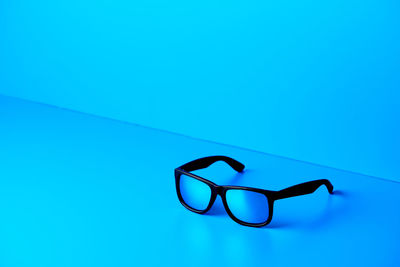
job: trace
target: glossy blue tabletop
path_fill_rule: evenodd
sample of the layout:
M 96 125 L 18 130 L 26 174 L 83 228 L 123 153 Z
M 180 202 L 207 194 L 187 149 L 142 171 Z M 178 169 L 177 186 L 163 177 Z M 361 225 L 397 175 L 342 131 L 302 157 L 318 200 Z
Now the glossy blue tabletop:
M 151 265 L 174 266 L 289 266 L 300 265 L 317 266 L 400 266 L 400 183 L 393 182 L 261 153 L 204 141 L 134 125 L 6 97 L 0 98 L 0 266 L 142 266 Z M 314 194 L 277 201 L 274 207 L 274 216 L 270 225 L 263 228 L 244 227 L 232 221 L 226 213 L 219 198 L 208 214 L 200 215 L 190 212 L 181 205 L 176 196 L 173 172 L 175 167 L 194 159 L 210 155 L 228 155 L 246 164 L 245 172 L 238 174 L 221 162 L 197 173 L 219 184 L 233 184 L 277 190 L 305 181 L 325 178 L 330 180 L 336 189 L 330 196 L 322 186 Z

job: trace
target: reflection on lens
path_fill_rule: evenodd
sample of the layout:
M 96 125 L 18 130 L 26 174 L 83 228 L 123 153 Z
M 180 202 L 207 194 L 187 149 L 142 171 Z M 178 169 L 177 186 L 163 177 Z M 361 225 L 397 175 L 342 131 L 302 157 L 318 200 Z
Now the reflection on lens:
M 269 207 L 267 197 L 263 194 L 251 191 L 238 189 L 231 189 L 226 192 L 226 200 L 229 208 L 233 215 L 238 219 L 245 222 L 257 224 L 266 222 L 268 218 L 269 214 Z
M 198 210 L 202 210 L 206 209 L 210 201 L 211 197 L 211 188 L 205 183 L 201 181 L 186 175 L 182 174 L 180 180 L 180 192 L 183 199 L 186 204 L 192 208 Z

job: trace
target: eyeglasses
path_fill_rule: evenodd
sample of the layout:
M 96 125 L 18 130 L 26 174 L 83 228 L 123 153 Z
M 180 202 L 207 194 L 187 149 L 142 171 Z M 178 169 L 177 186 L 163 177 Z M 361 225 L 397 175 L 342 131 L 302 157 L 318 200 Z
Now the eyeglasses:
M 318 188 L 324 184 L 327 188 L 329 193 L 333 194 L 333 186 L 327 179 L 323 179 L 311 181 L 292 186 L 279 191 L 274 191 L 248 187 L 236 186 L 221 186 L 190 172 L 192 171 L 206 168 L 218 161 L 223 161 L 229 165 L 238 172 L 242 172 L 245 167 L 243 164 L 231 158 L 224 156 L 211 156 L 198 159 L 185 164 L 175 169 L 175 176 L 177 195 L 182 205 L 191 211 L 201 214 L 206 213 L 212 206 L 218 194 L 221 196 L 225 210 L 234 221 L 242 225 L 256 227 L 261 227 L 270 223 L 272 219 L 274 201 L 281 199 L 309 194 L 313 193 Z

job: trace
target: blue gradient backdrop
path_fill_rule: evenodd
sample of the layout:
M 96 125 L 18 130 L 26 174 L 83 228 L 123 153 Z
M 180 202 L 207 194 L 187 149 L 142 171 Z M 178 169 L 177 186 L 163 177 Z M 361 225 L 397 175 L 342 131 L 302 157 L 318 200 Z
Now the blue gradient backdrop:
M 197 137 L 371 175 L 400 180 L 399 153 L 400 77 L 399 73 L 400 51 L 400 3 L 394 0 L 377 1 L 345 0 L 323 2 L 286 0 L 280 1 L 78 1 L 4 1 L 0 2 L 0 93 L 114 118 Z
M 185 266 L 201 267 L 208 266 L 336 266 L 400 267 L 399 249 L 400 245 L 400 215 L 398 206 L 400 202 L 400 183 L 370 177 L 231 147 L 100 118 L 7 97 L 0 97 L 0 267 L 36 267 Z M 219 197 L 208 214 L 200 215 L 189 211 L 180 204 L 175 189 L 174 168 L 195 158 L 216 154 L 228 155 L 244 163 L 246 167 L 244 173 L 237 173 L 223 163 L 217 163 L 196 173 L 218 184 L 242 185 L 277 190 L 313 179 L 329 179 L 336 189 L 331 196 L 323 186 L 312 194 L 275 201 L 273 220 L 267 228 L 254 228 L 241 226 L 229 218 Z

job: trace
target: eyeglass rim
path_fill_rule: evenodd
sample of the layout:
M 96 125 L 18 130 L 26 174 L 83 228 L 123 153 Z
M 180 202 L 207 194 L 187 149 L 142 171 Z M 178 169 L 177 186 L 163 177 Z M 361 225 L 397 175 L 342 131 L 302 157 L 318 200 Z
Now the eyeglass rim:
M 275 199 L 274 196 L 275 191 L 272 191 L 258 188 L 242 186 L 230 185 L 218 185 L 211 181 L 193 173 L 183 170 L 177 167 L 175 170 L 176 189 L 180 203 L 186 208 L 191 211 L 199 214 L 203 214 L 209 211 L 213 205 L 218 195 L 220 195 L 225 209 L 230 218 L 236 222 L 242 225 L 256 227 L 262 227 L 270 223 L 272 219 L 273 211 L 273 207 Z M 259 223 L 254 223 L 248 222 L 241 220 L 234 215 L 229 207 L 228 201 L 226 199 L 226 194 L 228 190 L 242 190 L 254 192 L 262 194 L 266 197 L 268 205 L 268 211 L 269 211 L 267 219 L 263 222 Z M 211 190 L 211 194 L 209 202 L 206 208 L 202 210 L 195 209 L 185 202 L 180 191 L 180 181 L 181 175 L 185 175 L 203 182 L 209 186 Z

